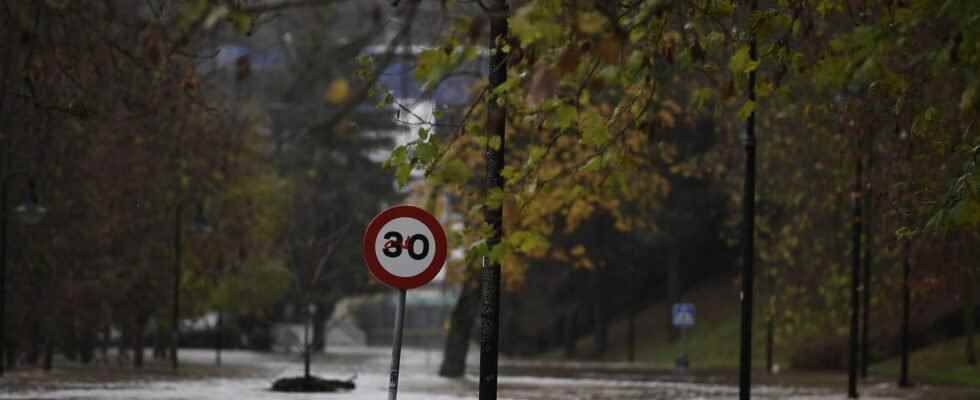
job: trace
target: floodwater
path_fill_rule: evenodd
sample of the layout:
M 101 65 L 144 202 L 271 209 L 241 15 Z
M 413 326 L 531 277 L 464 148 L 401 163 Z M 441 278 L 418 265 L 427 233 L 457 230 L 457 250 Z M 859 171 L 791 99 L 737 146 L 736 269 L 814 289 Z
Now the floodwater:
M 258 367 L 260 372 L 251 376 L 235 378 L 176 380 L 154 380 L 145 382 L 99 383 L 61 382 L 36 389 L 0 392 L 0 399 L 82 400 L 86 399 L 215 400 L 238 399 L 300 400 L 315 399 L 374 400 L 387 398 L 388 372 L 390 361 L 390 348 L 346 348 L 332 350 L 329 354 L 314 361 L 311 372 L 322 377 L 344 379 L 354 377 L 357 387 L 355 391 L 345 393 L 315 394 L 275 393 L 268 390 L 275 378 L 302 375 L 302 364 L 299 356 L 268 355 L 237 351 L 224 353 L 224 365 Z M 498 399 L 532 400 L 667 399 L 737 399 L 737 387 L 725 384 L 610 377 L 585 374 L 565 377 L 542 377 L 529 373 L 524 376 L 502 375 L 498 381 Z M 475 376 L 459 379 L 446 379 L 436 376 L 440 355 L 428 351 L 405 348 L 402 355 L 399 400 L 456 400 L 477 398 L 477 381 Z M 845 399 L 844 392 L 822 388 L 801 388 L 766 386 L 754 386 L 752 398 L 815 400 Z M 211 364 L 213 352 L 182 349 L 181 356 L 184 364 Z M 862 399 L 897 399 L 901 397 L 877 397 L 872 393 L 865 393 Z

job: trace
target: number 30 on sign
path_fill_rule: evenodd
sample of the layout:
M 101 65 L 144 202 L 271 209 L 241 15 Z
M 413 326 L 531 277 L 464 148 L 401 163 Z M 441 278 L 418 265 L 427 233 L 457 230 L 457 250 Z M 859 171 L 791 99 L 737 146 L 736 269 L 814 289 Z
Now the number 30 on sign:
M 382 211 L 367 225 L 362 242 L 362 254 L 366 265 L 375 278 L 392 287 L 406 290 L 421 286 L 432 280 L 444 265 L 447 253 L 447 243 L 445 231 L 436 219 L 424 209 L 408 205 L 400 205 Z

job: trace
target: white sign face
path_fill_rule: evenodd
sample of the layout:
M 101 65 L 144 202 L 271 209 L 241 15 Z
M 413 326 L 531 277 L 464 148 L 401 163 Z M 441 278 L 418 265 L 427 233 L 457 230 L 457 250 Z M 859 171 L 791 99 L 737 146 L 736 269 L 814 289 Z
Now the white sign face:
M 398 217 L 382 225 L 373 247 L 375 255 L 382 268 L 389 273 L 398 277 L 407 278 L 419 275 L 429 267 L 436 253 L 435 248 L 436 241 L 433 232 L 422 222 L 414 218 Z

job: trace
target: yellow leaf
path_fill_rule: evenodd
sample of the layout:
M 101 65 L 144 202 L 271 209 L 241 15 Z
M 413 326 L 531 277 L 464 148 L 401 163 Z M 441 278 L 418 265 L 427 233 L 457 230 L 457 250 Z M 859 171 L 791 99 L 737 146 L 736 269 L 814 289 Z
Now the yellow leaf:
M 604 21 L 604 17 L 597 13 L 591 12 L 587 12 L 579 15 L 578 22 L 578 26 L 581 31 L 585 33 L 595 33 L 601 31 Z
M 350 96 L 350 86 L 346 79 L 337 79 L 330 83 L 325 95 L 325 101 L 331 104 L 341 104 L 347 101 Z

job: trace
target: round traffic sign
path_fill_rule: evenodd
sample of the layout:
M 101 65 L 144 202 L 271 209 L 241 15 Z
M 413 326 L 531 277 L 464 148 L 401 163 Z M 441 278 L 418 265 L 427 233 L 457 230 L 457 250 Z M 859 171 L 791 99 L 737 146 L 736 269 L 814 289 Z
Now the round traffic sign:
M 375 278 L 392 287 L 406 290 L 421 286 L 432 280 L 442 268 L 446 260 L 447 252 L 447 241 L 445 232 L 435 217 L 423 209 L 409 205 L 399 205 L 387 209 L 378 214 L 367 226 L 362 241 L 362 255 L 367 268 Z

